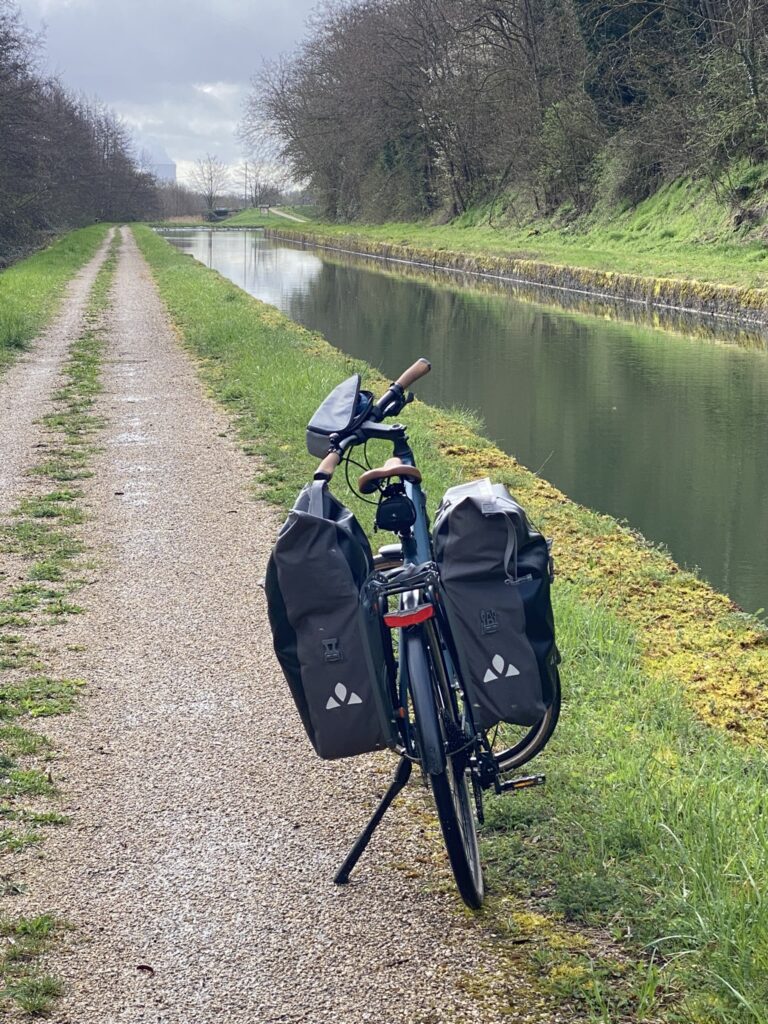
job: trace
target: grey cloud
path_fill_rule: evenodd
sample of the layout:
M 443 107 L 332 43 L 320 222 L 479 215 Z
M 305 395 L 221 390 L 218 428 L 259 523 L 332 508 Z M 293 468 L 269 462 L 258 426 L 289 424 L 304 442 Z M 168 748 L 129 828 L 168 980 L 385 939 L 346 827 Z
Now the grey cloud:
M 153 137 L 176 160 L 194 160 L 209 150 L 226 161 L 236 161 L 240 151 L 233 134 L 250 79 L 264 61 L 294 48 L 303 36 L 305 21 L 317 0 L 298 0 L 288 3 L 271 0 L 133 0 L 19 0 L 23 18 L 34 31 L 46 24 L 46 65 L 70 87 L 106 101 L 133 126 L 143 125 L 139 134 Z M 220 94 L 207 93 L 194 86 L 224 83 L 232 88 Z

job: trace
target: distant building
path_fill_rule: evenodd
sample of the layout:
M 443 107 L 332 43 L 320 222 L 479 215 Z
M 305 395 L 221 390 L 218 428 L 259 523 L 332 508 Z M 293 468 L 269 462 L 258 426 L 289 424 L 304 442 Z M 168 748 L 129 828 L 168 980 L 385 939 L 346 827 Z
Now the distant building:
M 177 179 L 177 170 L 175 162 L 165 162 L 161 163 L 152 163 L 150 167 L 151 172 L 157 180 L 163 182 L 176 183 Z

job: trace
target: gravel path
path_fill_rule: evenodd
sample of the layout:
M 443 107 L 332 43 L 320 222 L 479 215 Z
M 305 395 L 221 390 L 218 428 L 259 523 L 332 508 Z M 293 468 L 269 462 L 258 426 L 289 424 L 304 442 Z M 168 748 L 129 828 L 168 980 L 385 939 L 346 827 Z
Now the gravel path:
M 308 223 L 307 219 L 293 214 L 288 213 L 272 206 L 269 211 L 276 215 L 289 220 L 300 223 Z
M 60 1024 L 221 1024 L 445 1022 L 509 1022 L 509 1013 L 490 1007 L 462 981 L 484 962 L 485 984 L 499 1004 L 510 998 L 509 983 L 476 922 L 462 910 L 433 841 L 435 826 L 415 788 L 388 818 L 346 889 L 335 888 L 330 879 L 395 767 L 389 755 L 325 764 L 312 754 L 272 654 L 262 592 L 258 586 L 280 518 L 272 508 L 248 497 L 255 465 L 229 436 L 229 422 L 203 393 L 191 360 L 179 349 L 134 238 L 126 231 L 117 274 L 102 409 L 109 422 L 88 490 L 93 516 L 88 538 L 102 560 L 98 580 L 83 597 L 88 612 L 67 628 L 67 641 L 86 644 L 84 672 L 90 683 L 79 712 L 44 723 L 62 752 L 55 769 L 72 825 L 47 839 L 40 860 L 29 866 L 27 912 L 52 910 L 75 925 L 48 967 L 65 980 L 68 991 L 51 1018 Z M 514 1004 L 524 1008 L 530 994 L 516 991 Z
M 32 348 L 9 369 L 0 381 L 0 437 L 2 441 L 2 457 L 0 461 L 0 516 L 5 514 L 17 500 L 23 489 L 25 472 L 34 460 L 34 446 L 39 443 L 40 436 L 34 425 L 48 410 L 48 399 L 56 383 L 70 344 L 78 337 L 90 289 L 105 258 L 113 234 L 111 230 L 107 238 L 94 257 L 73 279 L 67 288 L 61 309 L 47 330 Z

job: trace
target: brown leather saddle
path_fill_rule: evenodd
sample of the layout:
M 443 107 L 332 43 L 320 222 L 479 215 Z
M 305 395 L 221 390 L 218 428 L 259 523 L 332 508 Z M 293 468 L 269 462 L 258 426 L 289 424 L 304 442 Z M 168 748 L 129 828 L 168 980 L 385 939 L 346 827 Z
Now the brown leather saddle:
M 411 480 L 417 483 L 421 481 L 422 477 L 421 473 L 416 467 L 405 464 L 397 456 L 387 460 L 382 467 L 370 469 L 360 475 L 358 482 L 358 488 L 362 494 L 371 494 L 378 490 L 381 481 L 388 480 L 393 477 L 398 477 Z

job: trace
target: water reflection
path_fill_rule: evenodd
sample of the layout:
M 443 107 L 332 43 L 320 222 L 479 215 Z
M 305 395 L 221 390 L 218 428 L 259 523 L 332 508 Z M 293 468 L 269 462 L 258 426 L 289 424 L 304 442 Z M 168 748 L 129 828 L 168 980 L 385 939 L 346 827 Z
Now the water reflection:
M 185 229 L 173 231 L 167 237 L 207 266 L 216 270 L 245 290 L 266 302 L 285 311 L 295 295 L 307 292 L 313 281 L 322 273 L 323 261 L 309 252 L 270 245 L 264 238 L 263 232 L 247 231 L 240 232 Z
M 423 353 L 434 361 L 434 372 L 420 384 L 419 391 L 430 402 L 474 408 L 482 414 L 487 434 L 581 503 L 625 519 L 654 541 L 666 544 L 680 563 L 700 567 L 706 577 L 751 611 L 768 604 L 768 551 L 760 541 L 768 535 L 768 480 L 762 448 L 768 429 L 768 358 L 765 353 L 559 311 L 515 299 L 506 289 L 462 287 L 443 278 L 427 283 L 371 268 L 370 263 L 342 260 L 271 242 L 253 233 L 190 232 L 172 239 L 258 297 L 277 306 L 294 319 L 326 335 L 337 346 L 393 374 Z

